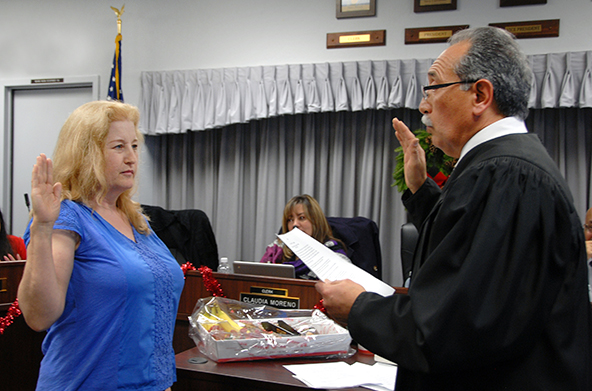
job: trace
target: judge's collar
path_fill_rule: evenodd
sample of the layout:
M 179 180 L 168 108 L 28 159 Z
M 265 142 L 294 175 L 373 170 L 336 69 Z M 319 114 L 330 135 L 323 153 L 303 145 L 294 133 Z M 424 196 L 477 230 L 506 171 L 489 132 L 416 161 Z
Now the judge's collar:
M 516 117 L 506 117 L 487 126 L 478 132 L 470 139 L 467 142 L 463 147 L 459 158 L 456 164 L 457 167 L 461 159 L 471 150 L 477 146 L 488 141 L 504 136 L 512 134 L 519 134 L 528 132 L 524 121 Z

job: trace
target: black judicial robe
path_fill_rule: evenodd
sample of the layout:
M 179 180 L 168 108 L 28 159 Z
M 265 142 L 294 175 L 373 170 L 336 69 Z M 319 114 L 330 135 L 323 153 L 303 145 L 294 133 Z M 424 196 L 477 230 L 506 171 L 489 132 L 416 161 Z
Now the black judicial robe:
M 356 299 L 349 316 L 349 330 L 353 339 L 372 351 L 399 364 L 396 390 L 592 390 L 592 312 L 588 296 L 586 260 L 583 231 L 567 185 L 535 134 L 514 134 L 492 140 L 475 147 L 460 161 L 442 191 L 430 179 L 414 194 L 404 193 L 403 201 L 420 232 L 408 295 L 380 296 L 366 291 Z

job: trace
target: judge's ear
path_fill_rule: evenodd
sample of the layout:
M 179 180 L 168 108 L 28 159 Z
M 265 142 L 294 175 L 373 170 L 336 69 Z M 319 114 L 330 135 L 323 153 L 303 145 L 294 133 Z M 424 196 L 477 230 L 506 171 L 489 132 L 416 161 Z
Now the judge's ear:
M 478 116 L 482 115 L 489 107 L 495 106 L 494 95 L 494 89 L 492 84 L 489 80 L 485 79 L 480 79 L 474 83 L 472 88 L 475 94 L 474 96 L 473 105 L 474 114 Z

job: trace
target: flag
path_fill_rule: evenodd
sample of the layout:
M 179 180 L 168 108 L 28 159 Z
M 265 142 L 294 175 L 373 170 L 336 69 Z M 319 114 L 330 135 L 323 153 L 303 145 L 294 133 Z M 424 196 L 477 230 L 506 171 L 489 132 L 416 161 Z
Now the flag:
M 120 33 L 116 36 L 115 43 L 115 51 L 112 68 L 108 92 L 107 100 L 117 100 L 122 102 L 124 101 L 123 96 L 121 82 L 121 46 L 122 36 Z

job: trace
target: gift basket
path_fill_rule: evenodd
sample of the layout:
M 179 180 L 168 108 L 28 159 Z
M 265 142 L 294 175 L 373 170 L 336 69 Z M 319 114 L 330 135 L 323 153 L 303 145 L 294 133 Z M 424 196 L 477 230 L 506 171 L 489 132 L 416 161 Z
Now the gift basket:
M 309 356 L 324 356 L 344 358 L 354 353 L 350 347 L 351 339 L 349 332 L 318 310 L 285 310 L 263 305 L 256 305 L 220 297 L 200 298 L 189 320 L 190 324 L 189 334 L 201 352 L 213 361 L 222 362 Z

